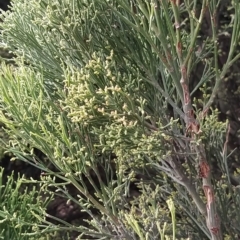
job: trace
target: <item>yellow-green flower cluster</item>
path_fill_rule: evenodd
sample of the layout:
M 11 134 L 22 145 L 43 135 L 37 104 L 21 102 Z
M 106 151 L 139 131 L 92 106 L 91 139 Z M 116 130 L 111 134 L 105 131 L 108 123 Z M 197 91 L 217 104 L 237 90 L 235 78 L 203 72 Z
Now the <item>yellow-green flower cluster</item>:
M 144 112 L 144 106 L 147 101 L 140 96 L 137 96 L 138 92 L 137 91 L 135 96 L 131 93 L 132 89 L 126 89 L 125 85 L 129 84 L 126 75 L 122 75 L 120 71 L 116 71 L 116 64 L 113 59 L 113 51 L 111 51 L 110 55 L 106 57 L 98 56 L 99 54 L 94 53 L 86 65 L 80 69 L 68 68 L 65 72 L 65 88 L 67 91 L 67 97 L 63 107 L 65 109 L 69 112 L 69 116 L 73 122 L 81 123 L 87 125 L 92 124 L 103 125 L 115 120 L 119 122 L 124 122 L 125 125 L 132 125 L 136 120 L 140 120 L 139 116 L 147 117 L 147 113 Z
M 99 53 L 94 53 L 86 65 L 80 69 L 68 68 L 65 74 L 65 80 L 66 98 L 62 108 L 68 112 L 68 116 L 72 122 L 82 125 L 90 127 L 95 136 L 99 139 L 94 146 L 100 152 L 110 151 L 115 153 L 120 158 L 125 159 L 125 157 L 133 156 L 139 159 L 146 155 L 154 157 L 159 156 L 161 151 L 166 155 L 167 144 L 169 137 L 163 133 L 161 123 L 155 123 L 159 126 L 154 131 L 147 128 L 152 116 L 146 110 L 147 100 L 142 96 L 140 91 L 144 91 L 141 85 L 141 80 L 137 81 L 137 77 L 130 73 L 128 75 L 117 70 L 117 65 L 114 59 L 114 54 L 112 50 L 109 56 L 104 57 Z M 132 83 L 132 88 L 126 86 L 130 86 Z M 132 89 L 136 90 L 135 94 Z

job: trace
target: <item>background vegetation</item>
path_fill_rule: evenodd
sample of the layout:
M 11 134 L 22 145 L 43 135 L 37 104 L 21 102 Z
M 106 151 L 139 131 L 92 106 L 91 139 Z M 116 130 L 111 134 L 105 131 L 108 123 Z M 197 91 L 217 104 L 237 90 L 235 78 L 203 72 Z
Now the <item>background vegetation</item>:
M 236 0 L 230 1 L 181 1 L 79 0 L 51 0 L 13 0 L 11 10 L 1 14 L 1 46 L 14 54 L 14 62 L 2 62 L 0 82 L 0 119 L 8 140 L 2 139 L 6 152 L 17 164 L 11 166 L 30 166 L 29 171 L 23 171 L 25 177 L 5 177 L 8 171 L 2 172 L 2 184 L 5 194 L 1 194 L 2 202 L 0 215 L 3 239 L 8 239 L 10 233 L 16 235 L 9 237 L 15 239 L 54 239 L 239 239 L 239 204 L 238 113 L 238 80 L 240 3 Z M 28 212 L 23 206 L 28 206 Z

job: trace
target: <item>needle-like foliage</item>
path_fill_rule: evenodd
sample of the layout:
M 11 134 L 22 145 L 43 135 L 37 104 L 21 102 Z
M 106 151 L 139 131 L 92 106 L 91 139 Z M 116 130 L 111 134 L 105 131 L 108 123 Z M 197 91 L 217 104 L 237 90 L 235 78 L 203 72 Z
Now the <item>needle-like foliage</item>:
M 213 103 L 221 83 L 230 69 L 240 57 L 237 49 L 240 37 L 240 3 L 236 0 L 227 3 L 235 12 L 230 26 L 232 33 L 229 51 L 224 65 L 220 66 L 218 59 L 219 51 L 217 17 L 218 11 L 225 5 L 223 1 L 207 0 L 200 1 L 134 0 L 14 0 L 12 4 L 11 12 L 2 13 L 1 34 L 1 43 L 16 55 L 16 66 L 2 65 L 0 83 L 0 119 L 12 137 L 7 147 L 17 158 L 35 165 L 50 176 L 48 185 L 57 187 L 58 194 L 63 195 L 80 206 L 81 210 L 89 215 L 84 224 L 72 225 L 59 220 L 59 229 L 79 231 L 79 240 L 83 235 L 99 239 L 206 239 L 219 240 L 224 238 L 237 239 L 240 233 L 238 225 L 239 191 L 231 185 L 232 174 L 228 167 L 229 153 L 227 147 L 227 123 L 218 121 L 218 111 L 214 109 Z M 67 184 L 73 184 L 79 193 L 76 199 L 66 191 Z M 47 157 L 47 161 L 36 157 L 32 149 L 38 149 Z M 211 24 L 208 35 L 203 35 L 205 23 Z M 54 182 L 55 177 L 62 180 L 61 184 Z M 194 96 L 200 96 L 198 100 L 194 100 Z M 218 163 L 212 164 L 216 158 Z

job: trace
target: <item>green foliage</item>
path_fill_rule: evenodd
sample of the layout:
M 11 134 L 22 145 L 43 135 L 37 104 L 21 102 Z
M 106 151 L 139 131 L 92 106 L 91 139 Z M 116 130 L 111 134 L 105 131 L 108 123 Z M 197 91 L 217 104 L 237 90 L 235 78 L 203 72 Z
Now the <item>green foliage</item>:
M 183 5 L 178 5 L 178 1 L 81 0 L 81 1 L 14 0 L 11 12 L 3 13 L 1 43 L 16 54 L 16 66 L 2 65 L 0 83 L 0 118 L 11 138 L 7 146 L 8 151 L 14 154 L 17 158 L 35 165 L 51 176 L 45 180 L 49 186 L 55 186 L 58 192 L 79 205 L 82 211 L 88 213 L 90 219 L 83 219 L 86 224 L 72 225 L 60 220 L 61 226 L 49 225 L 42 226 L 43 230 L 37 228 L 36 233 L 54 232 L 58 230 L 75 231 L 79 233 L 79 238 L 86 236 L 102 239 L 222 239 L 222 234 L 230 236 L 234 239 L 240 231 L 237 225 L 239 218 L 236 210 L 239 205 L 239 191 L 231 186 L 231 174 L 227 162 L 231 154 L 223 147 L 227 124 L 218 122 L 218 111 L 211 107 L 221 81 L 240 55 L 235 53 L 236 45 L 240 38 L 239 29 L 240 4 L 236 1 L 231 1 L 235 12 L 234 22 L 231 26 L 233 35 L 227 60 L 223 67 L 218 66 L 218 36 L 215 28 L 214 17 L 220 1 L 191 1 L 185 0 Z M 212 34 L 201 41 L 198 38 L 205 16 L 206 8 L 209 12 Z M 221 169 L 220 174 L 213 179 L 204 172 L 212 163 L 212 158 L 217 159 L 217 167 Z M 73 184 L 80 194 L 74 199 L 65 188 L 69 184 Z M 201 87 L 203 94 L 201 101 L 196 101 L 194 108 L 191 102 L 194 95 Z M 37 158 L 34 154 L 34 147 L 46 155 L 48 161 Z M 203 73 L 195 79 L 194 72 L 198 66 L 204 67 Z M 133 197 L 132 184 L 137 185 L 137 194 Z M 217 216 L 219 211 L 222 225 L 218 225 Z M 55 177 L 62 180 L 61 184 L 55 183 Z M 37 220 L 45 222 L 44 214 Z M 50 168 L 49 163 L 56 168 L 55 172 Z M 197 7 L 202 10 L 197 14 Z M 28 229 L 30 236 L 33 229 Z M 228 225 L 234 217 L 233 223 Z
M 35 232 L 35 236 L 37 237 L 42 228 L 48 227 L 48 225 L 44 225 L 42 221 L 45 217 L 45 209 L 48 203 L 50 196 L 44 200 L 44 182 L 40 182 L 40 186 L 37 181 L 27 180 L 23 177 L 17 177 L 17 178 L 12 175 L 6 178 L 4 174 L 4 169 L 0 168 L 0 200 L 1 204 L 0 209 L 0 239 L 22 239 L 20 240 L 31 239 L 26 235 L 31 232 Z

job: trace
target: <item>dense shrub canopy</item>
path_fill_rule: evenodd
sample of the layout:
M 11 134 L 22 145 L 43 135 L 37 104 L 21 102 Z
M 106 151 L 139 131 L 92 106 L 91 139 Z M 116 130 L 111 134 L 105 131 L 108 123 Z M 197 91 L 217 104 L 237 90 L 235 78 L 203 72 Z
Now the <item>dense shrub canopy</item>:
M 88 213 L 87 225 L 73 226 L 62 221 L 60 229 L 74 230 L 82 234 L 103 239 L 164 239 L 164 236 L 180 239 L 223 239 L 223 235 L 230 239 L 237 239 L 239 232 L 238 224 L 239 220 L 236 210 L 239 205 L 239 191 L 231 185 L 234 174 L 228 166 L 229 153 L 226 140 L 227 122 L 220 122 L 213 102 L 218 93 L 220 83 L 225 79 L 240 56 L 238 52 L 240 9 L 238 1 L 225 2 L 206 1 L 172 1 L 88 0 L 51 0 L 19 0 L 12 3 L 11 12 L 2 13 L 1 34 L 1 43 L 15 54 L 15 65 L 2 65 L 0 84 L 0 101 L 1 113 L 0 118 L 11 138 L 6 148 L 17 158 L 35 165 L 50 176 L 46 181 L 69 200 L 77 203 L 83 211 Z M 218 59 L 221 49 L 221 36 L 224 32 L 219 19 L 221 9 L 234 16 L 225 26 L 225 34 L 229 31 L 232 35 L 224 65 Z M 72 183 L 79 193 L 76 197 L 71 196 L 65 187 Z M 40 150 L 46 157 L 41 159 L 34 155 L 34 149 Z M 47 231 L 38 229 L 37 234 Z M 55 231 L 53 226 L 48 231 Z

